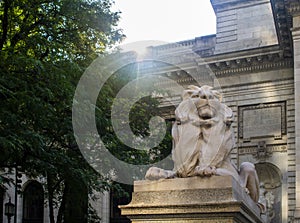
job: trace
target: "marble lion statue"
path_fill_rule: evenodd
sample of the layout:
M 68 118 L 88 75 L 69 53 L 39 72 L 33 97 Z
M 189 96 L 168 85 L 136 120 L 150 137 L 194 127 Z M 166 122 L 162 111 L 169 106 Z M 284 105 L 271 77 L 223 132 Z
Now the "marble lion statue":
M 182 93 L 182 101 L 175 110 L 175 114 L 176 120 L 173 125 L 172 130 L 173 145 L 172 152 L 172 157 L 174 164 L 174 170 L 165 170 L 155 167 L 150 168 L 147 172 L 145 178 L 148 180 L 156 180 L 164 178 L 185 177 L 199 176 L 204 177 L 209 177 L 213 175 L 231 175 L 237 180 L 255 202 L 258 202 L 259 196 L 259 183 L 255 167 L 252 163 L 245 162 L 241 164 L 239 170 L 233 165 L 230 159 L 230 151 L 234 148 L 235 144 L 234 136 L 231 127 L 233 120 L 233 113 L 231 109 L 222 102 L 221 93 L 209 86 L 205 86 L 199 87 L 191 85 Z

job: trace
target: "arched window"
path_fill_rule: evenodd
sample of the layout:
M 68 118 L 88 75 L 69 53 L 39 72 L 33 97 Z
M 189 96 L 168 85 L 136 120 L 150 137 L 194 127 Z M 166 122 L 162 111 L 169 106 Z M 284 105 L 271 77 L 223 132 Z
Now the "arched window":
M 26 185 L 26 186 L 24 190 L 23 197 L 23 223 L 43 223 L 44 201 L 44 193 L 43 188 L 41 184 L 35 181 L 33 181 Z
M 266 223 L 273 223 L 282 222 L 282 216 L 281 214 L 282 210 L 281 206 L 282 194 L 282 176 L 280 171 L 278 167 L 271 163 L 265 162 L 255 164 L 260 183 L 260 202 L 264 203 L 266 207 L 266 214 L 263 214 L 262 217 Z

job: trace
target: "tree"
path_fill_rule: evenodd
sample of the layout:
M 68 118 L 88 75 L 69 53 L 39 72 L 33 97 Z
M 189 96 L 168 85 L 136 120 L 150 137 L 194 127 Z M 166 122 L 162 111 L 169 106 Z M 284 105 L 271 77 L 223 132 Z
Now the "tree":
M 50 210 L 49 217 L 51 223 L 68 222 L 87 222 L 86 210 L 89 206 L 86 202 L 86 196 L 96 190 L 106 190 L 111 186 L 110 181 L 90 167 L 81 154 L 75 141 L 72 126 L 72 105 L 74 93 L 77 83 L 86 68 L 97 56 L 105 54 L 106 50 L 122 39 L 123 33 L 116 26 L 119 19 L 119 13 L 111 11 L 112 0 L 2 0 L 0 4 L 0 98 L 1 102 L 0 121 L 0 160 L 1 166 L 20 166 L 25 174 L 32 177 L 43 176 L 46 180 L 45 186 Z M 159 147 L 147 152 L 134 150 L 123 144 L 113 132 L 111 123 L 110 110 L 115 93 L 133 78 L 131 70 L 125 69 L 117 75 L 112 77 L 103 88 L 96 105 L 96 118 L 99 133 L 112 154 L 124 161 L 135 164 L 152 162 L 170 153 L 170 135 Z M 148 135 L 148 122 L 152 116 L 157 114 L 157 101 L 150 97 L 145 97 L 136 103 L 130 115 L 130 125 L 136 135 L 143 137 Z M 58 217 L 54 220 L 54 208 L 58 208 Z M 78 217 L 69 213 L 78 213 Z M 149 160 L 149 153 L 153 154 Z
M 133 86 L 129 87 L 130 92 L 140 98 L 132 107 L 128 101 L 126 95 L 117 95 L 126 85 L 137 79 L 140 74 L 138 68 L 140 62 L 134 62 L 118 69 L 109 79 L 100 91 L 96 106 L 96 117 L 106 117 L 106 119 L 99 119 L 97 125 L 98 132 L 107 149 L 118 159 L 127 163 L 138 165 L 142 165 L 154 163 L 170 155 L 171 149 L 171 123 L 169 122 L 167 127 L 167 132 L 162 142 L 157 146 L 148 150 L 137 150 L 125 144 L 116 134 L 116 128 L 122 130 L 126 129 L 126 125 L 130 125 L 130 130 L 139 138 L 142 140 L 149 135 L 149 120 L 155 116 L 160 115 L 159 104 L 159 100 L 146 93 L 152 92 L 146 89 L 145 92 L 141 91 Z M 121 184 L 114 182 L 114 187 L 111 191 L 111 196 L 113 203 L 111 207 L 114 213 L 116 218 L 110 220 L 113 222 L 127 222 L 124 218 L 120 216 L 120 211 L 118 205 L 124 204 L 130 200 L 130 194 L 132 191 L 132 185 Z M 96 160 L 102 158 L 101 162 L 115 170 L 116 178 L 120 175 L 127 175 L 127 179 L 132 179 L 132 177 L 140 176 L 140 172 L 143 168 L 137 170 L 137 173 L 132 171 L 128 175 L 129 169 L 119 171 L 114 169 L 115 163 L 104 160 L 105 156 L 101 155 L 96 157 L 97 151 L 93 152 L 92 146 L 90 155 Z M 114 104 L 118 104 L 119 111 L 116 111 L 118 117 L 112 117 L 111 109 Z M 120 119 L 117 126 L 112 126 L 112 118 L 116 118 Z M 132 141 L 131 135 L 125 131 L 125 141 Z M 147 85 L 152 85 L 151 81 L 142 87 L 147 89 Z M 83 88 L 82 93 L 86 92 Z M 91 132 L 87 131 L 87 135 Z M 98 73 L 105 73 L 103 71 Z M 130 110 L 129 114 L 126 112 Z
M 130 108 L 127 98 L 124 97 L 116 98 L 117 95 L 123 87 L 131 81 L 138 80 L 139 72 L 138 63 L 142 62 L 135 62 L 119 69 L 107 82 L 111 85 L 112 93 L 112 97 L 122 110 L 118 112 L 118 117 L 120 120 L 118 128 L 123 129 L 125 124 L 129 125 L 131 130 L 134 135 L 142 139 L 149 136 L 149 122 L 152 117 L 161 116 L 159 108 L 159 100 L 148 93 L 153 89 L 148 89 L 153 83 L 149 79 L 147 84 L 148 86 L 143 85 L 144 90 L 130 88 L 130 91 L 140 99 Z M 159 145 L 148 150 L 137 150 L 125 145 L 115 134 L 112 127 L 111 116 L 108 116 L 108 121 L 106 129 L 112 130 L 102 132 L 100 126 L 98 126 L 98 132 L 99 132 L 111 153 L 115 155 L 118 159 L 134 164 L 145 164 L 154 163 L 164 158 L 170 154 L 171 150 L 171 122 L 167 123 L 167 131 L 163 140 Z M 99 95 L 98 106 L 102 105 L 103 100 L 105 100 L 106 94 L 101 94 L 103 91 Z M 110 100 L 105 103 L 110 109 L 112 106 L 113 100 Z M 127 115 L 129 116 L 128 123 L 125 122 Z M 130 110 L 129 114 L 125 114 L 124 111 Z M 104 114 L 98 114 L 99 116 Z M 131 138 L 126 140 L 132 140 Z
M 74 91 L 78 80 L 84 70 L 96 56 L 103 53 L 111 46 L 123 37 L 121 30 L 116 28 L 120 13 L 111 12 L 112 1 L 108 0 L 4 0 L 0 2 L 0 95 L 1 101 L 0 124 L 0 132 L 1 166 L 22 166 L 22 171 L 29 176 L 44 176 L 47 180 L 46 185 L 50 210 L 50 222 L 55 223 L 53 208 L 57 205 L 59 209 L 57 222 L 82 222 L 83 214 L 75 219 L 69 214 L 71 201 L 73 205 L 71 212 L 82 209 L 82 204 L 79 191 L 85 191 L 90 192 L 94 189 L 105 189 L 108 185 L 102 177 L 89 167 L 81 155 L 77 147 L 73 136 L 71 118 L 71 108 Z M 79 196 L 72 200 L 70 194 Z

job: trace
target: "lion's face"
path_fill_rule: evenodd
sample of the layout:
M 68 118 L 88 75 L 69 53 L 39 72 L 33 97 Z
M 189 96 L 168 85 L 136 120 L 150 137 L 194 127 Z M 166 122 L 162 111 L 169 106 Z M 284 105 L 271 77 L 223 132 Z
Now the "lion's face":
M 200 87 L 193 86 L 189 86 L 188 90 L 185 91 L 183 95 L 183 99 L 186 100 L 192 100 L 193 104 L 196 106 L 198 113 L 199 119 L 207 121 L 218 116 L 224 112 L 220 112 L 222 108 L 220 100 L 221 100 L 221 98 L 220 94 L 216 91 L 212 90 L 212 87 L 206 86 L 207 85 Z

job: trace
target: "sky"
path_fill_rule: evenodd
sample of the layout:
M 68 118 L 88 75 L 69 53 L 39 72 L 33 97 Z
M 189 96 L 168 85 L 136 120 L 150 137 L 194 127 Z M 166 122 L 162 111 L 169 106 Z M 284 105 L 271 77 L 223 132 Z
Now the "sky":
M 119 26 L 127 37 L 123 43 L 124 44 L 133 43 L 137 41 L 151 41 L 174 42 L 185 40 L 194 39 L 195 37 L 213 34 L 216 32 L 216 20 L 215 15 L 210 3 L 210 0 L 115 0 L 114 11 L 122 11 Z

